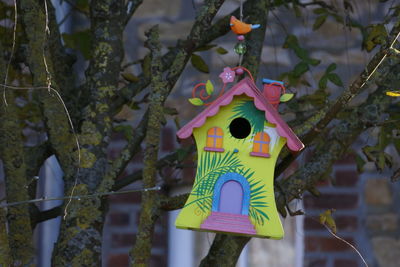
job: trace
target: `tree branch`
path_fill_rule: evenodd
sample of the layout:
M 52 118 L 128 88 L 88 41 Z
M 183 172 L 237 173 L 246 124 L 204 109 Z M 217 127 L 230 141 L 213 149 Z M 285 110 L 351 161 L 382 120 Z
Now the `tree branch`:
M 164 96 L 163 94 L 164 101 L 173 89 L 175 84 L 185 68 L 188 61 L 197 44 L 201 44 L 202 42 L 201 38 L 207 33 L 209 26 L 224 1 L 225 0 L 207 0 L 207 2 L 200 11 L 198 16 L 197 16 L 187 40 L 174 51 L 175 57 L 167 57 L 172 59 L 168 65 L 162 62 L 160 69 L 162 73 L 166 69 L 170 70 L 167 74 L 167 86 L 168 90 L 166 90 Z M 110 172 L 110 177 L 116 174 L 120 174 L 123 170 L 124 166 L 130 161 L 135 154 L 132 153 L 134 145 L 128 145 L 122 152 L 122 155 L 125 155 L 121 162 L 115 163 Z M 148 86 L 149 78 L 143 75 L 139 78 L 139 82 L 131 85 L 140 86 L 135 88 L 129 88 L 129 91 L 139 93 L 144 87 Z M 134 143 L 140 144 L 144 135 L 145 128 L 142 128 L 142 131 L 138 131 L 138 138 L 135 138 Z M 130 94 L 125 99 L 130 99 L 134 96 Z M 145 121 L 143 118 L 141 124 L 143 125 Z
M 388 49 L 400 31 L 400 20 L 398 20 L 393 27 L 389 35 L 387 45 L 383 46 L 377 54 L 372 58 L 363 72 L 358 77 L 340 96 L 330 107 L 323 117 L 305 136 L 301 138 L 306 147 L 310 145 L 315 138 L 319 135 L 321 130 L 325 128 L 350 101 L 357 95 L 364 91 L 368 86 L 372 79 L 378 78 L 379 74 L 376 70 L 382 62 L 387 57 Z M 295 154 L 291 154 L 284 158 L 280 164 L 276 167 L 276 176 L 278 176 L 302 153 L 300 152 Z M 375 74 L 375 77 L 371 76 Z
M 175 166 L 181 163 L 191 154 L 195 151 L 195 147 L 194 145 L 186 148 L 182 148 L 172 153 L 167 155 L 159 160 L 158 161 L 156 165 L 156 169 L 159 170 L 163 169 L 164 167 L 171 166 Z M 132 174 L 125 177 L 121 179 L 118 179 L 115 183 L 112 190 L 117 191 L 126 186 L 132 183 L 141 179 L 142 179 L 143 172 L 142 170 L 138 170 Z
M 7 266 L 11 265 L 12 260 L 11 259 L 11 255 L 10 251 L 9 240 L 7 230 L 7 213 L 6 209 L 0 208 L 0 266 Z M 0 81 L 4 81 L 5 77 L 6 67 L 6 63 L 4 59 L 2 53 L 0 56 Z M 5 107 L 3 104 L 5 100 L 1 99 L 0 108 L 0 120 L 4 112 Z M 0 51 L 4 51 L 1 42 L 0 43 Z M 4 159 L 2 154 L 1 158 L 4 164 Z M 0 202 L 3 202 L 4 199 L 1 199 Z M 1 129 L 1 125 L 4 123 L 0 124 L 0 131 Z M 6 90 L 6 87 L 1 89 Z M 2 134 L 0 133 L 0 139 Z
M 329 138 L 325 140 L 324 145 L 319 148 L 305 165 L 294 174 L 288 178 L 280 180 L 277 184 L 278 191 L 276 194 L 276 200 L 279 211 L 284 217 L 286 214 L 284 208 L 290 201 L 301 196 L 305 190 L 313 191 L 314 187 L 317 182 L 325 179 L 330 172 L 332 164 L 343 156 L 358 136 L 368 127 L 378 124 L 382 117 L 384 111 L 389 107 L 391 99 L 384 94 L 385 90 L 390 89 L 386 86 L 382 85 L 374 92 L 370 94 L 366 102 L 362 105 L 353 109 L 350 115 L 345 119 L 340 121 L 335 127 Z M 393 82 L 400 79 L 400 65 L 398 60 L 393 60 L 393 62 L 388 63 L 380 68 L 386 69 L 381 72 L 386 74 L 385 81 L 381 84 L 393 84 Z
M 162 95 L 166 94 L 162 91 L 166 90 L 166 84 L 162 77 L 161 64 L 161 45 L 159 41 L 159 36 L 158 25 L 149 30 L 146 34 L 148 38 L 146 45 L 151 51 L 151 64 L 152 80 L 151 84 L 152 90 L 150 96 L 149 115 L 149 119 L 147 127 L 146 142 L 146 146 L 144 158 L 143 183 L 145 188 L 154 187 L 156 183 L 156 165 L 158 154 L 159 141 L 161 128 L 161 120 L 164 116 L 163 105 L 164 100 Z M 132 266 L 147 266 L 151 253 L 152 240 L 155 224 L 158 217 L 158 208 L 157 193 L 153 191 L 142 192 L 142 207 L 139 220 L 138 232 L 135 245 L 130 253 Z
M 0 154 L 3 161 L 6 185 L 7 202 L 12 202 L 21 201 L 29 198 L 26 186 L 27 182 L 26 175 L 26 167 L 23 155 L 23 143 L 21 133 L 22 130 L 20 126 L 14 99 L 14 92 L 7 93 L 10 104 L 6 107 L 1 100 L 0 109 Z M 32 236 L 32 230 L 30 226 L 30 216 L 27 206 L 16 206 L 14 207 L 9 207 L 7 211 L 7 218 L 9 230 L 8 233 L 8 239 L 11 250 L 12 266 L 29 265 L 34 263 L 34 252 Z M 4 210 L 1 211 L 4 215 Z
M 230 31 L 229 22 L 232 15 L 239 17 L 239 9 L 236 9 L 235 11 L 228 15 L 220 19 L 214 24 L 210 28 L 207 24 L 207 30 L 202 33 L 200 40 L 195 40 L 189 36 L 186 41 L 179 40 L 175 48 L 166 53 L 162 58 L 162 68 L 163 72 L 168 70 L 179 54 L 182 49 L 189 49 L 186 44 L 191 44 L 190 50 L 186 51 L 191 53 L 197 48 L 202 46 L 226 34 Z M 119 109 L 117 108 L 128 102 L 145 88 L 149 85 L 150 78 L 142 73 L 138 76 L 139 80 L 135 83 L 131 83 L 127 86 L 118 91 L 119 97 L 114 103 L 114 110 Z M 250 6 L 249 1 L 246 1 L 244 4 L 243 9 L 245 13 L 248 11 Z M 198 27 L 196 21 L 192 27 L 191 32 Z M 210 21 L 210 26 L 212 19 L 211 20 Z
M 142 4 L 143 0 L 129 0 L 125 6 L 123 10 L 126 14 L 124 20 L 124 25 L 126 26 L 133 15 L 139 6 Z

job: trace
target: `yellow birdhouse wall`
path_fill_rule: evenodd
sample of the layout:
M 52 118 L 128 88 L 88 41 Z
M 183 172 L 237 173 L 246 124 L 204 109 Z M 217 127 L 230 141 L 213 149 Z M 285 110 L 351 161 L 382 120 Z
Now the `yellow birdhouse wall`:
M 273 188 L 274 170 L 277 158 L 282 148 L 286 144 L 286 139 L 278 135 L 274 125 L 266 121 L 264 112 L 257 109 L 253 103 L 253 99 L 245 95 L 235 96 L 232 102 L 226 106 L 222 106 L 217 114 L 208 118 L 202 126 L 193 130 L 193 135 L 195 139 L 198 153 L 198 161 L 196 175 L 191 193 L 184 207 L 181 211 L 176 221 L 177 228 L 222 232 L 230 232 L 252 236 L 277 239 L 283 238 L 284 231 L 276 207 Z M 245 215 L 254 228 L 254 232 L 240 232 L 235 225 L 214 229 L 205 227 L 211 217 L 212 212 L 218 212 L 223 202 L 221 193 L 216 191 L 221 180 L 231 176 L 238 177 L 244 181 L 242 206 L 237 219 L 241 220 Z M 248 121 L 251 128 L 247 137 L 239 139 L 234 137 L 235 133 L 231 123 L 238 118 L 242 118 Z M 236 196 L 232 195 L 224 204 L 232 200 L 232 204 Z M 217 136 L 215 142 L 209 136 Z M 249 199 L 246 205 L 246 189 Z M 243 127 L 237 130 L 242 134 Z M 270 142 L 265 146 L 262 141 Z M 256 140 L 262 140 L 255 144 Z

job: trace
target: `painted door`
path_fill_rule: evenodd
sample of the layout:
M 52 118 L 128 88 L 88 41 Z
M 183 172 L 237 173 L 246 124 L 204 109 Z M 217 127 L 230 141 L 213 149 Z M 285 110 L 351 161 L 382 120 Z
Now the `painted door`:
M 241 214 L 242 209 L 243 195 L 243 190 L 241 185 L 239 182 L 232 180 L 228 180 L 230 181 L 225 182 L 221 189 L 219 207 L 219 212 L 229 213 L 236 214 Z

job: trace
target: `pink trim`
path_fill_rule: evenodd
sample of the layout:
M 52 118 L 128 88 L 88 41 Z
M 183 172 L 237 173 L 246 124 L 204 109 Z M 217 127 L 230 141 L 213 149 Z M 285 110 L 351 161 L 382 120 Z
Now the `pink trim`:
M 253 225 L 249 219 L 247 215 L 235 214 L 226 213 L 220 212 L 212 212 L 202 224 L 201 223 L 200 229 L 215 231 L 220 232 L 226 232 L 251 235 L 256 235 L 257 233 Z
M 224 152 L 224 149 L 222 148 L 218 148 L 208 147 L 204 147 L 204 150 L 207 151 L 222 152 Z
M 270 154 L 266 153 L 265 155 L 265 153 L 255 152 L 250 152 L 251 157 L 252 156 L 256 156 L 261 157 L 270 158 Z
M 182 139 L 185 139 L 191 136 L 194 128 L 200 127 L 206 122 L 207 117 L 211 117 L 217 114 L 221 106 L 225 106 L 231 103 L 234 97 L 235 96 L 244 94 L 249 97 L 253 98 L 256 108 L 265 112 L 265 116 L 267 121 L 276 125 L 276 128 L 279 135 L 287 139 L 287 146 L 293 151 L 299 151 L 303 149 L 304 145 L 281 117 L 278 112 L 266 99 L 261 91 L 259 91 L 255 84 L 250 78 L 246 77 L 234 86 L 227 92 L 216 100 L 208 107 L 199 114 L 191 121 L 183 127 L 177 132 L 177 136 Z

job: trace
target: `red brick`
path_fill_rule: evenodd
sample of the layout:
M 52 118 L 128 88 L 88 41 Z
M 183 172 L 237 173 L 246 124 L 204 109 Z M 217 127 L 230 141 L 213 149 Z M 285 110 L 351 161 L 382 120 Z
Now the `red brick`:
M 342 241 L 337 239 L 334 237 L 324 237 L 308 236 L 305 241 L 306 245 L 306 251 L 313 252 L 319 251 L 326 252 L 337 252 L 352 251 L 352 249 L 349 245 Z M 349 243 L 353 244 L 354 242 L 353 238 L 343 238 Z
M 357 207 L 358 203 L 358 194 L 323 194 L 319 197 L 315 197 L 308 195 L 304 197 L 304 202 L 306 209 L 312 208 L 323 209 L 333 208 L 338 210 L 343 209 L 353 209 Z
M 164 233 L 158 234 L 154 234 L 153 241 L 153 246 L 155 247 L 159 247 L 163 248 L 167 246 L 167 234 L 166 236 L 165 231 L 162 232 Z
M 143 159 L 144 157 L 143 151 L 140 151 L 132 158 L 131 163 L 143 163 Z
M 306 259 L 304 263 L 304 267 L 325 267 L 327 264 L 327 260 L 325 259 Z
M 175 135 L 174 131 L 170 128 L 164 128 L 162 132 L 161 141 L 161 150 L 165 152 L 173 151 L 175 147 Z
M 344 170 L 340 171 L 336 171 L 335 174 L 335 181 L 334 185 L 336 186 L 347 187 L 355 186 L 357 184 L 358 178 L 358 172 L 354 170 Z
M 136 234 L 132 233 L 124 233 L 122 234 L 112 234 L 111 241 L 111 247 L 116 248 L 127 247 L 131 247 L 134 245 L 136 237 Z
M 110 225 L 119 226 L 125 226 L 129 224 L 130 216 L 128 213 L 118 212 L 114 212 L 110 214 L 109 215 L 109 221 Z
M 342 158 L 335 162 L 335 165 L 354 165 L 356 163 L 355 156 L 354 154 L 348 154 L 342 157 Z
M 355 267 L 359 266 L 357 261 L 356 260 L 348 259 L 335 259 L 334 263 L 334 267 Z
M 131 192 L 133 193 L 128 193 L 113 195 L 109 196 L 109 202 L 112 203 L 140 203 L 141 197 L 141 192 Z
M 149 266 L 152 267 L 158 267 L 165 266 L 169 265 L 167 263 L 167 258 L 164 256 L 153 256 L 155 255 L 151 256 L 150 261 L 150 262 Z
M 334 214 L 334 218 L 339 232 L 340 231 L 352 231 L 357 230 L 358 226 L 358 218 L 354 216 L 335 216 Z M 304 226 L 306 230 L 325 230 L 326 228 L 322 225 L 319 222 L 317 217 L 314 218 L 306 217 L 304 222 L 305 224 Z
M 316 183 L 316 187 L 321 187 L 330 186 L 331 182 L 330 184 L 330 179 L 327 178 L 327 179 L 319 181 Z
M 334 218 L 338 229 L 338 231 L 354 231 L 358 229 L 358 218 L 355 216 L 338 216 Z
M 110 255 L 108 259 L 107 266 L 110 267 L 128 267 L 129 265 L 129 256 L 126 254 L 113 254 L 115 255 Z

